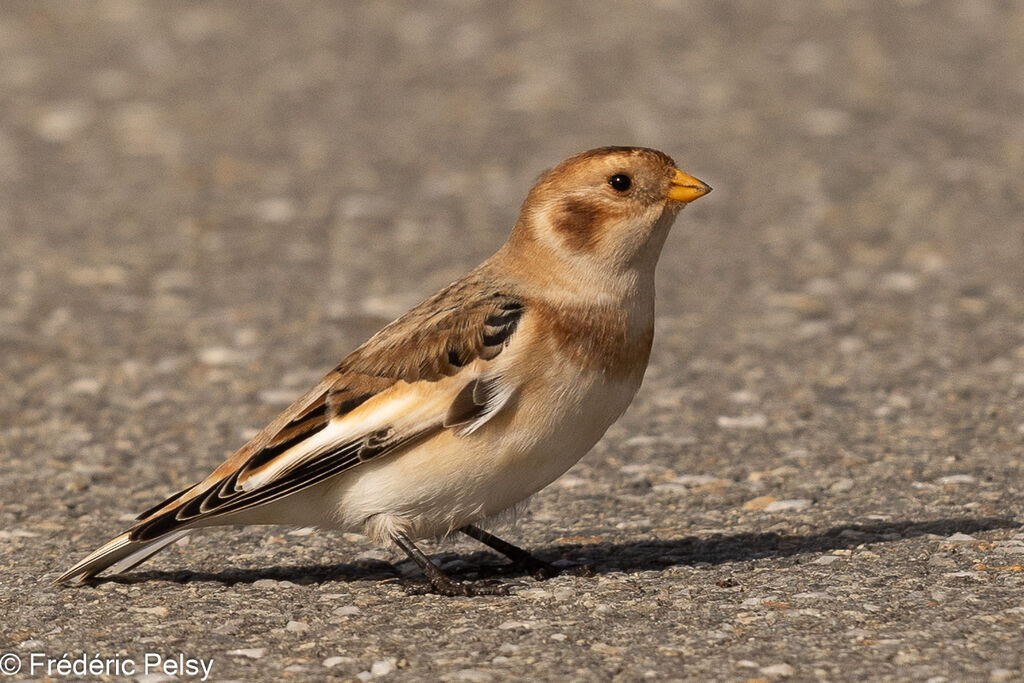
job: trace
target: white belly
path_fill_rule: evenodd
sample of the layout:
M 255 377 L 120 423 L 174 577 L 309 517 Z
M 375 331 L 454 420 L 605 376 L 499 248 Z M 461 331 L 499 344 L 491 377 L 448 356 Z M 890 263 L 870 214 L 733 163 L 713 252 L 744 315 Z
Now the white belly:
M 497 415 L 472 434 L 461 436 L 449 429 L 411 449 L 366 463 L 328 483 L 326 490 L 309 493 L 321 496 L 333 511 L 333 526 L 365 533 L 382 542 L 392 530 L 401 529 L 414 538 L 438 536 L 499 513 L 519 503 L 559 477 L 587 453 L 628 406 L 639 387 L 639 381 L 608 381 L 598 372 L 581 372 L 564 366 L 533 386 L 524 386 Z

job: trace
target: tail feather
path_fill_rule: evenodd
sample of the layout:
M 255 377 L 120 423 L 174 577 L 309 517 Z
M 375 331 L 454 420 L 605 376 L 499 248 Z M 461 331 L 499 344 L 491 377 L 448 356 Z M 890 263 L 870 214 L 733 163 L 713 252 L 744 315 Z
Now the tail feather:
M 76 564 L 55 580 L 53 584 L 60 584 L 77 577 L 79 582 L 87 580 L 108 569 L 115 573 L 123 572 L 137 565 L 189 533 L 192 529 L 179 529 L 153 540 L 145 541 L 131 541 L 129 532 L 124 532 L 99 548 Z

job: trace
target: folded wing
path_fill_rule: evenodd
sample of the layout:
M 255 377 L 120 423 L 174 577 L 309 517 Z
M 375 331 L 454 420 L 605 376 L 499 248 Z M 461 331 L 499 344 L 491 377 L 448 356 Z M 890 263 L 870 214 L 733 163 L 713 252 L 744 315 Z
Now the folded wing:
M 68 570 L 56 581 L 92 576 L 115 564 L 120 571 L 145 559 L 192 527 L 204 525 L 205 521 L 276 501 L 322 482 L 370 460 L 400 451 L 440 430 L 453 429 L 468 435 L 496 414 L 516 389 L 506 384 L 494 361 L 513 339 L 524 310 L 523 300 L 511 291 L 484 288 L 482 282 L 468 278 L 454 283 L 377 333 L 205 479 L 181 491 L 141 515 L 133 527 Z
M 472 432 L 496 413 L 514 391 L 489 366 L 511 340 L 523 313 L 523 302 L 514 295 L 497 290 L 483 291 L 463 281 L 443 290 L 384 329 L 351 354 L 312 391 L 308 392 L 206 479 L 153 508 L 131 531 L 132 540 L 151 540 L 206 516 L 227 514 L 275 501 L 378 457 L 395 452 L 439 430 L 454 428 L 464 434 Z M 464 376 L 465 383 L 457 382 L 457 389 L 439 392 L 432 386 L 449 377 L 457 380 Z

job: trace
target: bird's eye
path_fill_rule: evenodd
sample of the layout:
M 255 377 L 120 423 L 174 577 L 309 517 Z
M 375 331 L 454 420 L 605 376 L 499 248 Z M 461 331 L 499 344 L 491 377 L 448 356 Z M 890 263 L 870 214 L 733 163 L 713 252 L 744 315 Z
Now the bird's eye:
M 619 192 L 625 192 L 632 186 L 632 180 L 628 175 L 622 174 L 615 174 L 609 178 L 608 182 L 612 188 Z

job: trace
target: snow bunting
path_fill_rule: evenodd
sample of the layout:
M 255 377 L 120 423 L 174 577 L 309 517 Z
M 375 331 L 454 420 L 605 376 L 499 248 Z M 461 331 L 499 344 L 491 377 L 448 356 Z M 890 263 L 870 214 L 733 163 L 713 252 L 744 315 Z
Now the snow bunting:
M 705 183 L 677 169 L 671 157 L 650 148 L 604 147 L 573 156 L 542 175 L 527 196 L 508 241 L 488 260 L 378 332 L 203 480 L 141 514 L 133 526 L 76 564 L 55 581 L 86 580 L 107 569 L 117 573 L 134 566 L 195 529 L 214 525 L 291 524 L 360 532 L 380 543 L 397 545 L 422 569 L 434 591 L 451 596 L 504 592 L 504 587 L 459 582 L 447 577 L 414 543 L 460 530 L 534 572 L 548 568 L 544 562 L 474 525 L 515 506 L 559 477 L 588 452 L 633 400 L 647 367 L 654 331 L 654 271 L 664 241 L 681 207 L 711 191 Z

